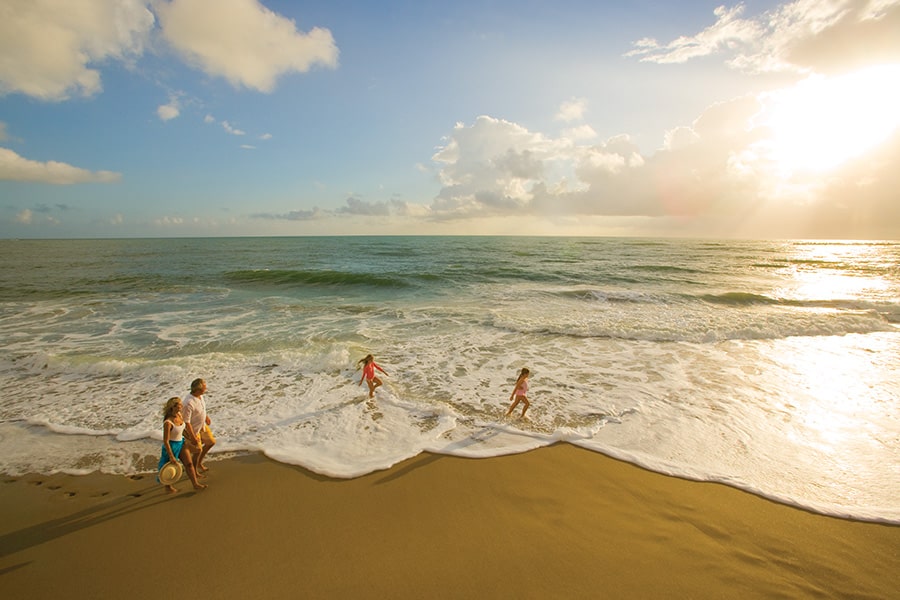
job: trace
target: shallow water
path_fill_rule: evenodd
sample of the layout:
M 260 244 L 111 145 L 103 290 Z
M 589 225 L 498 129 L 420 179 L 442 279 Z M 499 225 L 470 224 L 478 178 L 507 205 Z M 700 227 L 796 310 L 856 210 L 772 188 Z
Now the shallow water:
M 503 455 L 565 441 L 670 474 L 721 482 L 824 513 L 900 523 L 900 331 L 900 244 L 863 242 L 733 242 L 606 238 L 330 237 L 145 240 L 0 241 L 0 381 L 7 391 L 0 403 L 0 470 L 10 474 L 57 471 L 130 473 L 152 470 L 158 457 L 162 406 L 170 395 L 186 395 L 191 379 L 204 376 L 210 387 L 207 400 L 221 452 L 259 450 L 276 459 L 336 477 L 352 477 L 388 467 L 423 451 L 478 457 Z M 532 369 L 528 419 L 503 418 L 516 373 L 523 365 Z M 367 400 L 355 362 L 371 351 L 389 374 L 373 402 Z

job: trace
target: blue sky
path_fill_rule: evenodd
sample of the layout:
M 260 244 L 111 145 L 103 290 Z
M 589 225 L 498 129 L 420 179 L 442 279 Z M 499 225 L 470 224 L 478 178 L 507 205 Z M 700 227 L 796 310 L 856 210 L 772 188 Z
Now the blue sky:
M 793 2 L 521 1 L 393 2 L 343 1 L 314 3 L 268 0 L 6 0 L 0 8 L 0 238 L 366 234 L 664 235 L 709 237 L 900 238 L 900 0 L 798 0 Z

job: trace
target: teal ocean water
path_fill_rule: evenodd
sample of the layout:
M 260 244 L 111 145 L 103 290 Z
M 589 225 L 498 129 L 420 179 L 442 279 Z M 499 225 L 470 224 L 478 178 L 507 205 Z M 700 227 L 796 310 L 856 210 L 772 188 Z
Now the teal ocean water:
M 716 241 L 652 239 L 459 237 L 272 238 L 0 241 L 0 471 L 14 475 L 29 472 L 149 472 L 155 467 L 161 436 L 160 408 L 170 395 L 186 396 L 191 379 L 205 377 L 218 454 L 253 451 L 333 477 L 350 478 L 388 467 L 423 451 L 484 459 L 567 442 L 668 474 L 723 483 L 826 514 L 900 524 L 900 242 Z M 528 419 L 504 418 L 516 372 L 525 365 L 532 371 Z M 370 352 L 389 374 L 373 402 L 367 399 L 355 362 Z

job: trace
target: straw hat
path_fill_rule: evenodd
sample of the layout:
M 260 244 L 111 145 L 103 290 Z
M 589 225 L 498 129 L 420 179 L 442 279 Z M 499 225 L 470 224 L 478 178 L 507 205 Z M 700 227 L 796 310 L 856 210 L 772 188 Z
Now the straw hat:
M 166 485 L 170 485 L 178 481 L 181 477 L 183 473 L 183 469 L 181 464 L 177 462 L 168 462 L 159 470 L 158 477 L 160 482 Z

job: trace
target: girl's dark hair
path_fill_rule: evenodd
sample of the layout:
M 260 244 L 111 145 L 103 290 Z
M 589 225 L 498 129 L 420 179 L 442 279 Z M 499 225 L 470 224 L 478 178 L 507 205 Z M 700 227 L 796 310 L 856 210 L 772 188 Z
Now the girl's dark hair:
M 374 361 L 374 357 L 372 354 L 368 354 L 367 356 L 361 359 L 357 362 L 357 367 L 358 369 L 361 364 L 367 364 L 372 361 Z
M 524 376 L 530 374 L 530 370 L 528 368 L 524 367 L 520 370 L 520 372 L 518 376 L 519 379 Z

